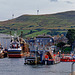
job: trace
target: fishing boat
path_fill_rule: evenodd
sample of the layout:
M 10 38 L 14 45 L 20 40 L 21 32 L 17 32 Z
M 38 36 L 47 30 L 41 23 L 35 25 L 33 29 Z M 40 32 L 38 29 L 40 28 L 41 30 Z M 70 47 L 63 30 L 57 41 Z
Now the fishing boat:
M 29 56 L 25 56 L 25 64 L 34 64 L 32 65 L 37 64 L 41 64 L 45 65 L 45 64 L 49 65 L 57 63 L 61 62 L 60 61 L 60 57 L 57 56 L 59 55 L 53 54 L 53 50 L 51 50 L 51 46 L 55 44 L 52 43 L 54 43 L 53 38 L 51 36 L 47 35 L 40 35 L 42 36 L 37 36 L 36 39 L 31 39 L 28 41 L 30 50 L 30 55 Z
M 16 57 L 16 58 L 24 56 L 23 55 L 22 48 L 20 42 L 19 37 L 14 37 L 12 38 L 11 39 L 10 46 L 8 50 L 8 57 L 11 58 Z
M 25 57 L 25 63 L 23 64 L 28 64 L 33 65 L 38 64 L 47 65 L 51 65 L 56 64 L 60 62 L 60 57 L 53 55 L 47 50 L 42 51 L 44 50 L 31 50 L 30 55 L 31 56 Z
M 15 36 L 11 36 L 11 31 L 10 33 L 11 38 L 10 45 L 10 46 L 8 50 L 8 54 L 7 54 L 9 58 L 13 58 L 14 57 L 18 58 L 19 57 L 23 57 L 27 51 L 28 53 L 29 51 L 28 45 L 22 37 L 22 33 L 24 32 L 21 32 L 21 36 L 20 37 L 16 35 L 16 31 L 14 35 Z
M 63 62 L 75 62 L 75 56 L 73 55 L 64 55 L 62 56 L 60 61 Z

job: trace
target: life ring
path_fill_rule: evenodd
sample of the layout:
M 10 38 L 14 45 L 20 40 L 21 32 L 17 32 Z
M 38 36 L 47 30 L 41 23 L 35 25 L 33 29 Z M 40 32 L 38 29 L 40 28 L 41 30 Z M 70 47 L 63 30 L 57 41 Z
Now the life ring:
M 45 55 L 46 60 L 48 57 L 48 55 Z

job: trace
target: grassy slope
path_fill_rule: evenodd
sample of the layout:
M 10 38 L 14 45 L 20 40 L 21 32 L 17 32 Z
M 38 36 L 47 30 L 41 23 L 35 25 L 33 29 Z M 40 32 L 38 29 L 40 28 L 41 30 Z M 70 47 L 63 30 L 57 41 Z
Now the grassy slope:
M 28 37 L 32 37 L 32 35 L 35 36 L 39 34 L 50 32 L 49 28 L 50 29 L 63 29 L 75 28 L 75 11 L 69 11 L 67 12 L 60 13 L 54 14 L 40 15 L 23 15 L 19 17 L 12 20 L 4 21 L 5 22 L 0 22 L 0 32 L 7 33 L 9 33 L 10 30 L 14 31 L 11 33 L 13 34 L 14 32 L 15 29 L 18 33 L 19 35 L 20 33 L 20 31 L 24 31 L 25 36 Z M 34 32 L 30 33 L 31 29 L 33 31 Z M 39 30 L 40 28 L 41 30 L 42 31 Z M 62 30 L 60 31 L 63 32 Z

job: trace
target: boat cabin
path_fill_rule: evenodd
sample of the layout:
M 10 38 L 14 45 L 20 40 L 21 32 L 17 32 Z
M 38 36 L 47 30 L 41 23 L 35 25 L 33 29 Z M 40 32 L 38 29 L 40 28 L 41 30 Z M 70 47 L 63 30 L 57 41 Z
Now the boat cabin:
M 10 44 L 10 48 L 20 48 L 20 47 L 19 43 L 15 42 L 14 42 Z

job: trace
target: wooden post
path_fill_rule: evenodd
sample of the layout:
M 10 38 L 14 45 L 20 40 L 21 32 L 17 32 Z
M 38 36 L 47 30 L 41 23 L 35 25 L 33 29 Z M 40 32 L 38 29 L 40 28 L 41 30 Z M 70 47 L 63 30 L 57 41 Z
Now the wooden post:
M 75 75 L 73 73 L 73 68 L 74 70 L 73 66 L 75 62 L 73 62 L 71 66 L 71 75 Z
M 6 41 L 6 49 L 7 47 L 7 39 Z

